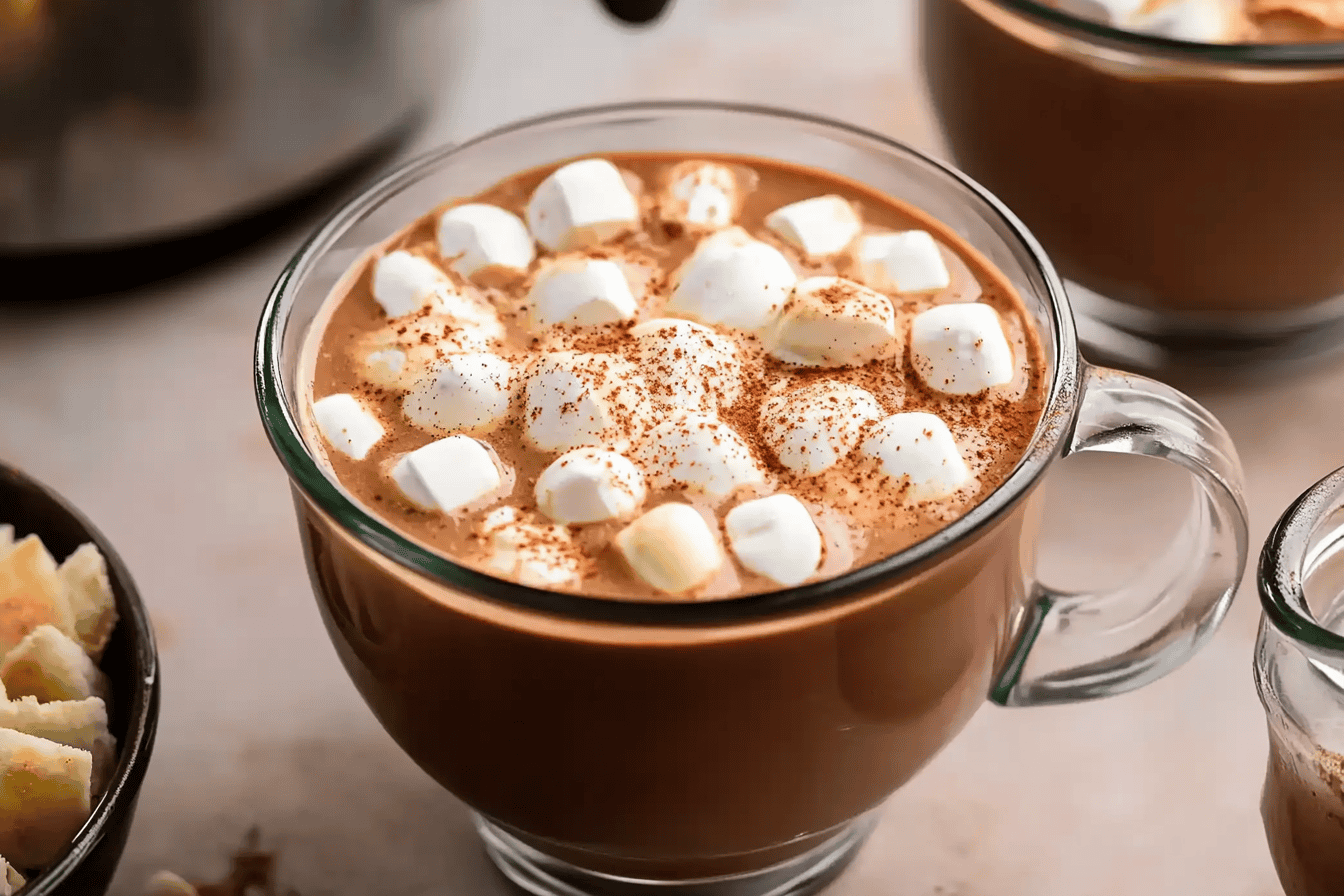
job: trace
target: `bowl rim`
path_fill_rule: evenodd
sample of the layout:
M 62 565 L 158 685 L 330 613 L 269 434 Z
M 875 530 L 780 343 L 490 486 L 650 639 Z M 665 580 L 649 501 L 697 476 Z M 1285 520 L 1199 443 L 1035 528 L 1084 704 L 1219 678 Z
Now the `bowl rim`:
M 51 896 L 84 862 L 108 833 L 114 819 L 137 799 L 156 736 L 160 704 L 161 685 L 156 642 L 147 609 L 125 564 L 104 534 L 68 500 L 45 484 L 11 464 L 0 459 L 0 483 L 11 482 L 39 493 L 57 511 L 64 514 L 82 530 L 84 539 L 95 544 L 105 559 L 119 615 L 118 625 L 127 628 L 135 667 L 139 670 L 139 682 L 130 695 L 128 730 L 119 744 L 118 760 L 108 785 L 93 807 L 89 817 L 76 833 L 66 850 L 52 865 L 28 879 L 21 893 L 25 896 Z

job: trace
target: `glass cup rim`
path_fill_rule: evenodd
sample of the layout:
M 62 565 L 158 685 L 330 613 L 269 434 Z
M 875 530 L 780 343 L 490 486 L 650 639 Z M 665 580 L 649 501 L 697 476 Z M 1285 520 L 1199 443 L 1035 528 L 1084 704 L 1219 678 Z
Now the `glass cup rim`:
M 1264 616 L 1279 633 L 1317 654 L 1336 662 L 1344 662 L 1344 636 L 1321 625 L 1311 612 L 1304 591 L 1304 570 L 1311 541 L 1318 533 L 1323 511 L 1337 504 L 1344 495 L 1344 468 L 1340 468 L 1324 477 L 1297 498 L 1283 513 L 1269 534 L 1261 553 L 1257 578 L 1258 590 Z
M 986 0 L 991 3 L 1057 28 L 1139 54 L 1161 56 L 1185 61 L 1260 67 L 1299 67 L 1344 65 L 1344 42 L 1300 43 L 1275 44 L 1271 43 L 1244 43 L 1214 44 L 1189 41 L 1130 31 L 1083 18 L 1046 5 L 1040 0 Z
M 307 238 L 279 275 L 263 308 L 254 346 L 254 389 L 266 434 L 291 480 L 320 510 L 364 545 L 394 563 L 450 587 L 518 609 L 583 620 L 623 624 L 689 626 L 749 621 L 822 606 L 859 594 L 922 567 L 947 549 L 997 522 L 1037 480 L 1074 425 L 1080 362 L 1072 315 L 1063 284 L 1041 246 L 1013 213 L 980 185 L 957 170 L 893 138 L 823 116 L 762 105 L 686 100 L 654 100 L 576 107 L 513 121 L 462 142 L 434 148 L 403 162 L 335 211 Z M 285 398 L 281 348 L 297 288 L 310 267 L 365 210 L 428 175 L 462 151 L 496 139 L 548 125 L 595 122 L 619 115 L 682 115 L 717 114 L 763 118 L 837 131 L 888 154 L 897 153 L 950 179 L 990 208 L 1027 252 L 1047 291 L 1047 309 L 1056 363 L 1036 432 L 1018 464 L 997 488 L 952 523 L 905 550 L 823 581 L 753 595 L 698 601 L 646 601 L 590 597 L 535 588 L 485 574 L 418 545 L 366 511 L 329 478 L 306 445 L 300 427 Z

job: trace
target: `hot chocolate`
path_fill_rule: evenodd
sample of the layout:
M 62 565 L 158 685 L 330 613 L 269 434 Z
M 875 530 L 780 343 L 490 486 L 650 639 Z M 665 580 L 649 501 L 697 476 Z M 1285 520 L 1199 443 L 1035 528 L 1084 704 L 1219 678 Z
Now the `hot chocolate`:
M 1137 687 L 1181 663 L 1224 616 L 1246 554 L 1236 452 L 1208 414 L 1168 387 L 1080 362 L 1060 284 L 1031 239 L 979 188 L 917 153 L 874 135 L 802 115 L 701 104 L 638 104 L 565 113 L 506 128 L 414 162 L 355 201 L 309 242 L 278 284 L 259 331 L 257 381 L 262 417 L 289 472 L 313 591 L 342 664 L 386 730 L 424 770 L 469 805 L 495 864 L 529 893 L 809 894 L 842 868 L 871 828 L 872 811 L 952 739 L 987 697 L 1014 704 L 1083 699 Z M 1039 480 L 1061 454 L 1092 449 L 1143 453 L 1181 462 L 1201 486 L 1188 529 L 1195 549 L 1150 572 L 1172 585 L 1107 594 L 1085 631 L 1119 635 L 1085 646 L 1056 607 L 1078 607 L 1033 582 Z M 434 376 L 400 377 L 428 363 Z
M 997 487 L 1022 457 L 1040 416 L 1045 382 L 1041 349 L 1018 295 L 979 254 L 930 216 L 838 176 L 756 158 L 617 154 L 529 171 L 421 217 L 356 263 L 310 331 L 311 444 L 322 447 L 336 477 L 370 511 L 450 559 L 526 585 L 620 600 L 736 598 L 838 575 L 925 539 Z M 955 559 L 899 587 L 827 612 L 743 628 L 646 631 L 633 641 L 606 625 L 516 615 L 444 594 L 431 599 L 380 564 L 371 565 L 314 517 L 314 562 L 334 625 L 371 649 L 355 665 L 379 666 L 396 656 L 398 693 L 370 697 L 376 713 L 413 754 L 434 755 L 430 771 L 508 836 L 557 857 L 581 844 L 585 867 L 644 878 L 686 879 L 757 869 L 816 848 L 906 780 L 979 704 L 1007 645 L 1020 592 L 1006 587 L 1002 561 L 1021 558 L 1022 516 L 1016 513 L 979 534 Z M 436 709 L 413 720 L 397 709 L 408 701 Z M 470 677 L 481 685 L 462 692 L 438 684 Z M 429 451 L 420 468 L 409 476 L 406 458 Z M 480 676 L 502 657 L 510 673 Z
M 345 488 L 398 528 L 457 561 L 532 585 L 621 599 L 677 595 L 701 599 L 755 593 L 834 576 L 900 551 L 942 527 L 1000 484 L 1022 456 L 1038 421 L 1044 386 L 1040 348 L 1015 291 L 975 252 L 929 216 L 842 178 L 759 159 L 622 155 L 531 170 L 422 217 L 361 260 L 332 298 L 327 317 L 312 337 L 313 435 Z
M 1137 338 L 1169 353 L 1162 362 L 1196 364 L 1200 348 L 1282 346 L 1285 353 L 1307 353 L 1311 333 L 1341 315 L 1328 301 L 1344 294 L 1344 258 L 1336 235 L 1344 231 L 1344 174 L 1336 162 L 1344 142 L 1344 54 L 1335 45 L 1312 42 L 1293 47 L 1155 41 L 1144 34 L 1110 31 L 1028 0 L 923 0 L 924 62 L 938 118 L 957 164 L 1003 199 L 1042 242 L 1064 275 L 1092 293 L 1078 292 L 1079 313 L 1124 336 L 1111 336 L 1099 347 L 1153 364 L 1125 341 Z M 1339 21 L 1289 11 L 1289 3 L 1253 2 L 1225 7 L 1241 31 L 1236 40 L 1344 40 Z M 1218 3 L 1130 3 L 1135 16 L 1219 6 Z M 1150 29 L 1160 36 L 1219 41 L 1226 25 L 1214 20 L 1209 33 L 1162 32 L 1155 18 Z M 1122 6 L 1117 0 L 1095 1 L 1097 9 Z
M 1308 746 L 1305 751 L 1272 734 L 1268 770 L 1262 800 L 1262 813 L 1271 854 L 1286 896 L 1335 896 L 1344 891 L 1344 756 Z

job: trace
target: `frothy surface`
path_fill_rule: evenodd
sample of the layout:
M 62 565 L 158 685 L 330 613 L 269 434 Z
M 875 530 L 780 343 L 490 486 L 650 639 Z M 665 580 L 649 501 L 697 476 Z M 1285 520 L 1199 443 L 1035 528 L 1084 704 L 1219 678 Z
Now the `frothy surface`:
M 549 238 L 557 251 L 539 245 L 526 270 L 477 266 L 467 279 L 440 253 L 439 220 L 445 210 L 471 203 L 493 205 L 528 221 L 533 192 L 560 164 L 525 172 L 474 196 L 449 201 L 374 249 L 352 269 L 315 326 L 305 369 L 312 378 L 312 398 L 353 394 L 386 431 L 359 461 L 330 449 L 309 423 L 310 442 L 356 500 L 414 539 L 466 565 L 551 588 L 614 598 L 700 599 L 775 590 L 780 584 L 747 569 L 734 555 L 722 524 L 729 510 L 755 498 L 786 493 L 802 501 L 823 539 L 822 559 L 811 580 L 825 579 L 900 551 L 953 521 L 998 486 L 1021 458 L 1037 425 L 1045 391 L 1041 351 L 1020 301 L 998 273 L 945 227 L 923 213 L 836 176 L 761 159 L 616 154 L 603 157 L 617 166 L 639 205 L 633 228 L 601 221 Z M 747 328 L 755 321 L 707 322 L 713 311 L 668 309 L 698 247 L 730 227 L 783 255 L 795 278 L 840 277 L 867 286 L 890 306 L 892 342 L 849 364 L 834 361 L 846 346 L 823 344 L 816 367 L 787 363 L 772 353 L 771 330 Z M 649 486 L 637 513 L 674 501 L 694 506 L 723 548 L 723 561 L 711 577 L 670 598 L 645 582 L 612 544 L 631 516 L 564 526 L 538 509 L 536 480 L 557 458 L 578 444 L 616 451 L 636 463 Z M 827 232 L 806 245 L 782 235 L 765 220 L 783 206 L 822 196 L 839 196 L 857 213 L 859 235 L 925 230 L 935 240 L 951 281 L 942 287 L 902 293 L 897 283 L 867 279 L 857 251 L 818 255 L 806 248 L 826 244 Z M 935 305 L 976 300 L 996 310 L 1013 357 L 1011 380 L 969 396 L 932 390 L 910 362 L 910 320 Z M 506 491 L 449 513 L 419 508 L 394 483 L 389 471 L 408 453 L 457 432 L 485 443 L 505 470 Z M 947 424 L 970 477 L 950 494 L 924 499 L 858 447 L 878 420 L 910 411 L 935 414 Z M 472 386 L 471 401 L 448 406 L 452 425 L 436 429 L 423 413 L 408 417 L 407 392 L 425 393 L 425 382 L 447 366 L 458 372 L 471 352 L 507 360 L 513 376 L 505 386 Z M 429 261 L 444 275 L 447 299 L 391 320 L 373 294 L 377 261 L 398 250 Z M 572 309 L 561 300 L 539 299 L 538 280 L 596 261 L 617 267 L 633 300 L 633 314 L 622 320 L 621 297 Z M 500 561 L 499 508 L 512 508 L 508 551 L 534 543 L 574 576 L 529 579 L 515 553 Z M 785 462 L 800 451 L 837 455 L 824 469 Z M 872 333 L 873 301 L 867 292 L 847 305 Z M 391 345 L 405 356 L 397 372 L 369 360 Z M 592 380 L 573 389 L 551 374 L 557 365 Z M 816 289 L 823 312 L 852 289 Z M 578 434 L 547 424 L 547 412 L 578 420 Z M 707 173 L 685 177 L 698 160 L 716 163 Z M 873 402 L 833 402 L 859 389 Z M 648 323 L 688 315 L 700 320 L 670 325 Z M 792 300 L 781 293 L 780 308 L 763 312 L 777 319 Z M 492 309 L 502 327 L 480 319 L 481 308 Z M 697 453 L 706 430 L 711 458 Z

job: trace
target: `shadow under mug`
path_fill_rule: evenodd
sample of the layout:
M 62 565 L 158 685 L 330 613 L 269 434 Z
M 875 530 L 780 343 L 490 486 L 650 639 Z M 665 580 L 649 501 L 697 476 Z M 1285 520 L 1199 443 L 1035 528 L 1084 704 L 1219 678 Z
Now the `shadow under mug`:
M 1263 611 L 1255 658 L 1255 679 L 1268 722 L 1269 758 L 1262 798 L 1262 813 L 1271 854 L 1287 896 L 1334 896 L 1344 891 L 1344 503 L 1344 472 L 1343 468 L 1322 479 L 1285 511 L 1266 541 L 1260 558 L 1259 588 Z
M 384 727 L 421 767 L 474 810 L 489 854 L 509 879 L 536 894 L 696 893 L 756 896 L 811 892 L 841 869 L 868 832 L 875 808 L 951 740 L 988 696 L 1005 706 L 1056 703 L 1112 695 L 1158 679 L 1197 651 L 1223 618 L 1242 573 L 1248 543 L 1240 466 L 1227 434 L 1206 411 L 1167 386 L 1082 362 L 1061 283 L 1034 239 L 996 199 L 955 171 L 882 136 L 812 116 L 720 103 L 660 102 L 581 109 L 524 121 L 413 160 L 346 207 L 309 240 L 279 278 L 262 317 L 255 351 L 260 415 L 289 474 L 310 575 L 329 634 L 348 673 Z M 366 249 L 450 197 L 472 194 L 513 173 L 567 157 L 621 150 L 759 155 L 840 173 L 927 211 L 952 227 L 1016 286 L 1042 339 L 1049 384 L 1047 406 L 1027 454 L 1001 487 L 935 536 L 893 556 L 825 582 L 744 598 L 687 603 L 611 601 L 533 589 L 465 568 L 409 540 L 352 499 L 314 457 L 299 419 L 307 385 L 298 373 L 299 353 L 335 283 Z M 1036 487 L 1056 459 L 1084 450 L 1157 456 L 1187 468 L 1197 486 L 1184 528 L 1138 578 L 1105 593 L 1060 593 L 1038 582 L 1032 572 L 1041 505 Z

